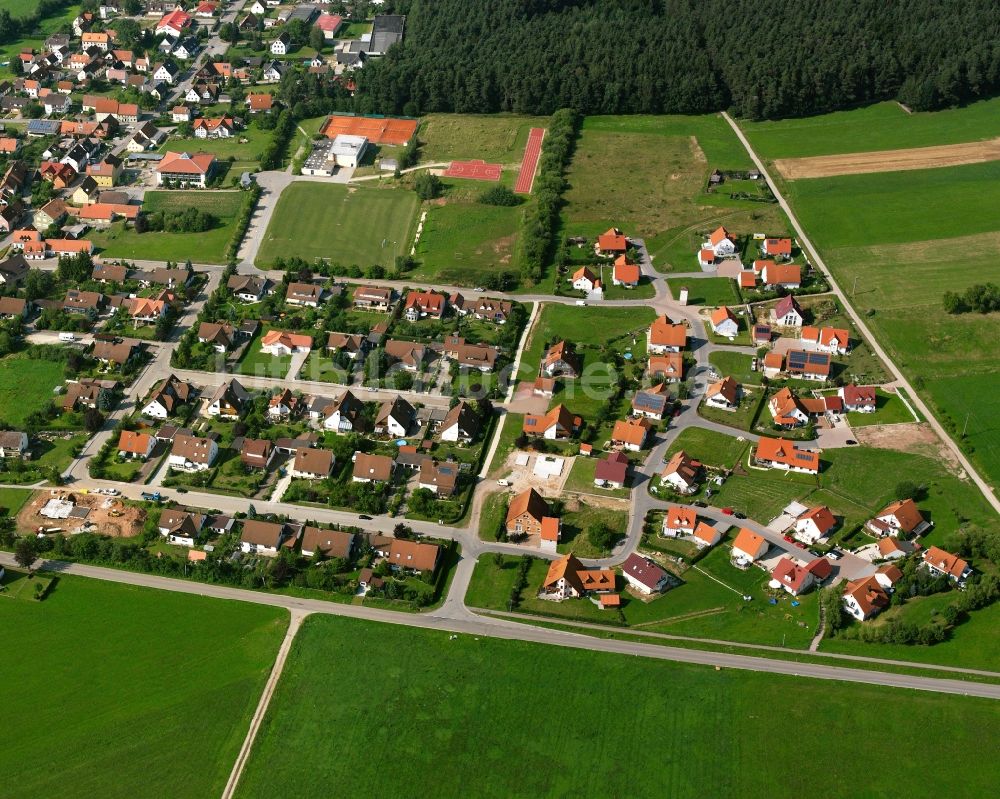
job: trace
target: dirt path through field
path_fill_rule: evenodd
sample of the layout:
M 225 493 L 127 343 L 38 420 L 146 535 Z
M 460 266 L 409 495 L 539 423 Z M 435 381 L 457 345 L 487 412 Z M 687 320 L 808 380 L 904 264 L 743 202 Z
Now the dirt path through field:
M 986 162 L 1000 159 L 1000 138 L 985 141 L 918 148 L 854 153 L 774 160 L 774 165 L 784 178 L 789 180 L 859 174 L 934 168 Z

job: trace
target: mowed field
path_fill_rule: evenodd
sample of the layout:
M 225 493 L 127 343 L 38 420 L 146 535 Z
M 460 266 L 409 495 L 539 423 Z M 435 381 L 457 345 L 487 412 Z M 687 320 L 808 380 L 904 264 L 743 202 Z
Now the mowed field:
M 16 428 L 20 428 L 27 416 L 51 403 L 54 388 L 62 384 L 64 376 L 64 364 L 58 361 L 38 360 L 15 356 L 0 358 L 0 421 Z
M 749 156 L 721 117 L 711 115 L 695 117 L 586 117 L 567 177 L 569 185 L 562 214 L 563 235 L 594 236 L 615 225 L 630 235 L 644 238 L 654 263 L 660 271 L 691 271 L 697 269 L 695 254 L 704 234 L 722 223 L 738 235 L 760 230 L 778 234 L 787 230 L 787 222 L 776 205 L 730 199 L 727 190 L 709 194 L 703 190 L 712 169 L 732 170 L 750 168 Z
M 547 127 L 550 118 L 498 114 L 493 115 L 433 114 L 426 117 L 418 130 L 417 137 L 421 144 L 421 160 L 425 162 L 440 162 L 477 159 L 492 163 L 499 163 L 510 169 L 516 169 L 520 164 L 531 127 Z
M 236 795 L 241 797 L 280 796 L 312 797 L 357 796 L 375 791 L 382 797 L 528 797 L 565 796 L 579 792 L 582 776 L 605 796 L 702 796 L 708 783 L 714 796 L 776 799 L 801 795 L 817 784 L 834 797 L 882 796 L 901 794 L 987 796 L 1000 773 L 996 760 L 979 755 L 996 747 L 1000 720 L 1000 704 L 990 701 L 690 666 L 519 642 L 460 636 L 332 617 L 311 617 L 301 629 Z M 878 735 L 864 746 L 857 745 L 858 708 L 876 706 L 890 717 L 907 719 L 888 737 Z M 915 769 L 907 759 L 888 756 L 891 751 L 933 751 L 948 769 Z M 378 663 L 377 686 L 372 684 L 372 663 Z M 289 752 L 309 752 L 307 763 Z
M 275 609 L 62 576 L 45 602 L 34 602 L 26 591 L 16 599 L 0 595 L 0 622 L 4 631 L 5 733 L 0 755 L 5 797 L 111 797 L 166 796 L 199 798 L 221 794 L 287 625 L 287 614 Z
M 1000 379 L 1000 358 L 994 345 L 1000 335 L 1000 314 L 947 315 L 941 302 L 945 291 L 960 292 L 974 284 L 1000 280 L 1000 170 L 1000 161 L 927 169 L 781 181 L 794 210 L 840 284 L 895 361 L 956 435 L 966 429 L 968 454 L 991 482 L 1000 483 L 1000 397 L 993 388 Z M 1000 136 L 1000 100 L 991 100 L 953 111 L 908 115 L 891 103 L 803 120 L 743 124 L 753 144 L 771 159 L 982 141 Z
M 1000 136 L 1000 97 L 959 108 L 933 112 L 907 113 L 896 102 L 885 102 L 863 108 L 810 117 L 771 121 L 740 123 L 760 155 L 766 159 L 793 158 L 835 154 L 925 147 L 985 140 Z
M 317 182 L 297 182 L 288 187 L 281 195 L 257 257 L 257 266 L 267 267 L 275 258 L 297 256 L 310 261 L 324 257 L 342 265 L 357 265 L 364 268 L 374 265 L 393 266 L 396 256 L 410 253 L 419 199 L 413 191 L 399 188 L 360 188 Z
M 195 263 L 225 263 L 226 250 L 233 236 L 236 220 L 244 195 L 238 191 L 149 191 L 145 193 L 144 210 L 148 213 L 194 207 L 213 215 L 217 220 L 213 228 L 201 233 L 146 232 L 138 235 L 131 228 L 127 229 L 120 222 L 103 231 L 93 231 L 88 235 L 102 256 L 182 262 L 190 258 Z

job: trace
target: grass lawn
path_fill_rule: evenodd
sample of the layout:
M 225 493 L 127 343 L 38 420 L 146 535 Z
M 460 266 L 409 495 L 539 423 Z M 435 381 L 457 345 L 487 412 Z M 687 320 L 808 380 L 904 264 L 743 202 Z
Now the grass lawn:
M 1000 99 L 995 98 L 958 108 L 932 112 L 907 113 L 896 102 L 884 102 L 862 108 L 810 117 L 760 122 L 741 121 L 741 126 L 759 154 L 768 159 L 799 157 L 921 147 L 984 140 L 1000 136 Z
M 749 445 L 748 441 L 739 442 L 736 437 L 701 428 L 690 427 L 682 431 L 671 445 L 665 457 L 668 459 L 676 452 L 683 449 L 689 456 L 708 466 L 729 469 L 742 457 Z
M 289 355 L 274 355 L 263 352 L 259 338 L 249 344 L 238 365 L 239 374 L 278 378 L 285 378 L 290 368 L 293 356 Z
M 207 139 L 170 137 L 159 147 L 158 152 L 177 151 L 184 150 L 190 152 L 208 152 L 223 160 L 233 157 L 234 161 L 226 178 L 238 177 L 242 171 L 256 171 L 260 165 L 260 156 L 273 137 L 273 131 L 262 130 L 252 125 L 245 129 L 236 131 L 235 135 L 229 138 Z
M 479 524 L 479 536 L 482 540 L 495 541 L 497 532 L 504 523 L 508 505 L 511 495 L 507 492 L 500 492 L 487 495 L 483 501 Z
M 581 457 L 576 457 L 563 488 L 565 492 L 579 492 L 627 499 L 631 493 L 630 488 L 615 489 L 598 487 L 594 483 L 596 466 L 600 458 L 596 457 Z
M 876 393 L 876 413 L 866 413 L 850 412 L 846 414 L 848 423 L 853 427 L 883 424 L 912 423 L 917 421 L 913 415 L 896 393 L 890 393 L 878 389 Z
M 749 431 L 762 399 L 763 389 L 754 390 L 744 387 L 738 407 L 732 411 L 720 409 L 707 405 L 704 401 L 699 404 L 698 409 L 699 415 L 706 419 L 732 427 L 737 431 Z
M 989 795 L 1000 773 L 1000 766 L 980 753 L 995 744 L 1000 713 L 996 703 L 983 700 L 684 665 L 513 641 L 502 641 L 332 617 L 311 617 L 303 624 L 236 795 L 243 797 L 275 796 L 326 797 L 332 784 L 342 796 L 360 795 L 378 783 L 380 795 L 453 797 L 563 796 L 578 791 L 580 764 L 586 764 L 587 779 L 611 796 L 652 796 L 667 792 L 673 797 L 700 796 L 709 780 L 719 796 L 796 797 L 810 785 L 829 784 L 832 797 L 854 796 L 859 783 L 872 796 L 907 791 L 931 794 Z M 856 746 L 857 708 L 877 707 L 889 715 L 908 719 L 892 736 L 892 749 L 934 751 L 950 768 L 915 770 L 905 758 L 886 757 L 889 745 Z M 567 729 L 587 729 L 597 708 L 629 708 L 628 723 L 658 730 L 638 745 L 634 734 L 606 735 L 596 747 L 592 735 L 565 734 Z M 373 661 L 379 663 L 381 682 L 395 685 L 389 712 L 356 686 L 369 678 Z M 792 778 L 777 780 L 760 762 L 760 740 L 766 740 L 768 759 L 798 762 Z M 398 766 L 387 770 L 379 758 L 358 758 L 357 752 L 392 750 Z M 552 695 L 579 697 L 559 710 L 560 723 L 552 724 Z M 310 751 L 310 768 L 285 755 L 291 751 Z M 636 685 L 669 686 L 668 690 L 637 690 Z M 796 734 L 774 734 L 792 728 Z
M 715 307 L 722 305 L 730 306 L 742 302 L 734 280 L 720 277 L 710 277 L 708 278 L 684 279 L 676 278 L 667 280 L 672 296 L 677 299 L 680 295 L 680 289 L 684 287 L 688 288 L 688 304 L 693 305 Z
M 257 261 L 257 266 L 268 266 L 278 257 L 298 256 L 310 261 L 320 257 L 343 264 L 367 267 L 372 265 L 393 266 L 396 256 L 410 252 L 419 200 L 413 191 L 399 188 L 363 188 L 324 183 L 300 182 L 291 185 L 282 193 L 260 249 Z
M 112 224 L 108 229 L 89 234 L 102 256 L 141 259 L 184 261 L 189 258 L 196 263 L 225 263 L 225 253 L 234 233 L 235 223 L 243 198 L 243 193 L 238 191 L 194 191 L 148 191 L 145 196 L 144 208 L 147 213 L 195 207 L 214 215 L 217 220 L 215 227 L 208 231 L 200 233 L 149 232 L 138 234 L 121 223 Z
M 0 515 L 11 517 L 15 517 L 24 505 L 30 498 L 33 492 L 31 489 L 8 488 L 0 488 Z
M 741 383 L 755 385 L 760 383 L 761 374 L 751 370 L 752 356 L 738 352 L 720 351 L 714 351 L 709 354 L 709 364 L 722 376 L 731 376 Z
M 142 461 L 137 459 L 128 459 L 119 463 L 116 456 L 112 456 L 104 466 L 105 472 L 105 479 L 115 480 L 123 482 L 132 482 L 144 465 Z
M 201 797 L 221 794 L 287 624 L 287 612 L 258 605 L 218 600 L 63 576 L 44 602 L 10 602 L 0 597 L 5 634 L 19 643 L 4 652 L 4 674 L 18 688 L 5 702 L 10 719 L 16 719 L 16 734 L 7 736 L 0 755 L 8 797 L 65 796 L 147 796 L 153 783 L 157 793 L 177 797 Z
M 328 353 L 322 350 L 312 350 L 299 373 L 299 380 L 316 381 L 338 383 L 344 384 L 348 381 L 349 375 L 346 371 L 336 366 Z
M 64 382 L 64 364 L 60 361 L 53 361 L 27 358 L 14 355 L 0 359 L 0 421 L 14 428 L 21 428 L 27 416 L 50 405 L 53 397 L 53 389 Z
M 628 511 L 589 506 L 582 502 L 579 509 L 562 513 L 562 533 L 558 548 L 559 553 L 573 552 L 579 558 L 595 558 L 607 556 L 609 552 L 597 548 L 590 541 L 587 535 L 589 528 L 601 522 L 623 536 L 627 533 Z
M 449 114 L 433 114 L 426 116 L 419 129 L 418 134 L 422 162 L 441 162 L 478 159 L 491 163 L 499 163 L 516 171 L 521 162 L 530 127 L 548 128 L 549 117 L 530 117 L 501 114 L 481 115 Z M 490 184 L 483 183 L 486 189 Z
M 524 206 L 503 207 L 481 204 L 475 199 L 479 192 L 449 191 L 444 205 L 433 205 L 427 208 L 427 214 L 416 251 L 420 266 L 411 274 L 414 279 L 421 278 L 437 284 L 477 286 L 484 284 L 489 276 L 498 272 L 518 271 L 512 262 Z

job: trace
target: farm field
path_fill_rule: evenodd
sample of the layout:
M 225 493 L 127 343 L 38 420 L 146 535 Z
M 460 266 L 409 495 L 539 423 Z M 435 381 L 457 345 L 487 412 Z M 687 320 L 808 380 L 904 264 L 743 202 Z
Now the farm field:
M 658 271 L 690 271 L 696 268 L 695 253 L 705 233 L 722 223 L 737 233 L 761 230 L 783 232 L 788 224 L 774 204 L 731 199 L 724 188 L 710 195 L 703 190 L 711 169 L 748 169 L 750 159 L 721 117 L 711 115 L 695 117 L 587 117 L 567 177 L 569 184 L 562 216 L 563 234 L 592 237 L 614 225 L 630 235 L 644 238 Z
M 234 234 L 235 223 L 244 195 L 238 191 L 203 191 L 148 191 L 145 195 L 144 209 L 147 213 L 195 207 L 214 215 L 218 219 L 215 228 L 199 234 L 160 232 L 136 233 L 119 222 L 104 231 L 95 231 L 88 235 L 104 257 L 183 261 L 190 259 L 197 263 L 224 263 L 226 250 Z
M 377 264 L 388 267 L 394 266 L 396 256 L 410 252 L 419 200 L 413 191 L 394 188 L 358 188 L 335 184 L 300 182 L 291 185 L 281 195 L 257 257 L 257 266 L 269 266 L 276 258 L 297 256 L 311 261 L 317 258 L 326 258 L 342 264 L 366 267 Z
M 420 143 L 421 160 L 425 162 L 436 162 L 477 159 L 504 165 L 506 172 L 515 171 L 521 162 L 530 127 L 548 127 L 549 117 L 533 117 L 498 114 L 490 115 L 432 114 L 427 116 L 419 128 L 417 136 Z M 484 187 L 491 185 L 485 182 Z
M 919 147 L 977 141 L 1000 136 L 1000 99 L 995 98 L 956 109 L 908 114 L 896 102 L 883 102 L 860 109 L 841 111 L 813 117 L 758 122 L 740 121 L 741 125 L 761 156 L 768 159 L 801 157 Z
M 489 278 L 500 272 L 510 272 L 516 276 L 517 268 L 513 260 L 524 206 L 502 207 L 479 203 L 477 197 L 490 185 L 485 183 L 477 189 L 469 189 L 446 179 L 447 190 L 444 204 L 429 206 L 416 252 L 420 266 L 409 274 L 415 279 L 424 279 L 435 284 L 477 286 L 485 284 Z
M 22 427 L 25 419 L 32 413 L 48 406 L 52 401 L 54 388 L 62 384 L 64 377 L 64 364 L 60 361 L 33 359 L 12 355 L 0 359 L 0 420 L 14 428 Z
M 909 790 L 985 795 L 998 776 L 998 766 L 978 754 L 996 733 L 1000 710 L 989 701 L 703 668 L 516 642 L 474 638 L 331 617 L 307 619 L 295 644 L 237 793 L 241 797 L 273 796 L 326 797 L 332 784 L 342 796 L 361 794 L 377 783 L 383 796 L 558 796 L 578 790 L 580 764 L 585 763 L 589 780 L 611 795 L 649 796 L 665 791 L 676 797 L 702 795 L 708 779 L 719 796 L 778 797 L 799 795 L 806 786 L 823 780 L 831 796 L 852 796 L 860 780 L 873 795 Z M 904 759 L 886 757 L 881 746 L 854 746 L 858 707 L 877 705 L 884 712 L 909 719 L 894 733 L 893 746 L 933 749 L 951 768 L 915 771 Z M 595 708 L 627 707 L 631 722 L 661 730 L 638 746 L 634 735 L 603 735 L 598 747 L 591 736 L 565 734 L 592 724 Z M 381 682 L 395 685 L 391 713 L 379 712 L 370 693 L 356 688 L 369 677 L 372 660 L 381 664 Z M 806 748 L 811 757 L 798 759 L 793 778 L 777 780 L 759 765 L 759 747 L 748 743 L 767 739 L 769 759 L 795 758 Z M 379 758 L 358 758 L 358 751 L 394 751 L 397 767 L 387 770 Z M 560 724 L 551 724 L 553 695 L 579 697 L 560 708 Z M 310 769 L 282 754 L 290 751 L 312 751 Z M 639 684 L 669 686 L 669 690 L 636 691 Z M 773 735 L 775 728 L 795 727 L 796 735 Z M 333 673 L 343 677 L 332 682 L 320 676 Z
M 245 603 L 229 602 L 63 576 L 42 604 L 22 593 L 17 601 L 0 597 L 0 610 L 6 635 L 19 643 L 4 654 L 4 676 L 19 688 L 6 699 L 8 717 L 14 721 L 0 753 L 0 764 L 6 776 L 4 794 L 12 799 L 42 795 L 127 797 L 147 795 L 154 783 L 158 794 L 176 797 L 202 797 L 221 793 L 287 625 L 286 612 Z

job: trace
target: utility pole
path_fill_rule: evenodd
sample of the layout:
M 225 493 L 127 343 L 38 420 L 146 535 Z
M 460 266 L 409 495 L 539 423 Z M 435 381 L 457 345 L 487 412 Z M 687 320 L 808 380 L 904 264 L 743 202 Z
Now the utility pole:
M 968 423 L 971 412 L 967 412 L 967 413 L 963 427 L 962 435 L 963 439 L 966 435 Z

